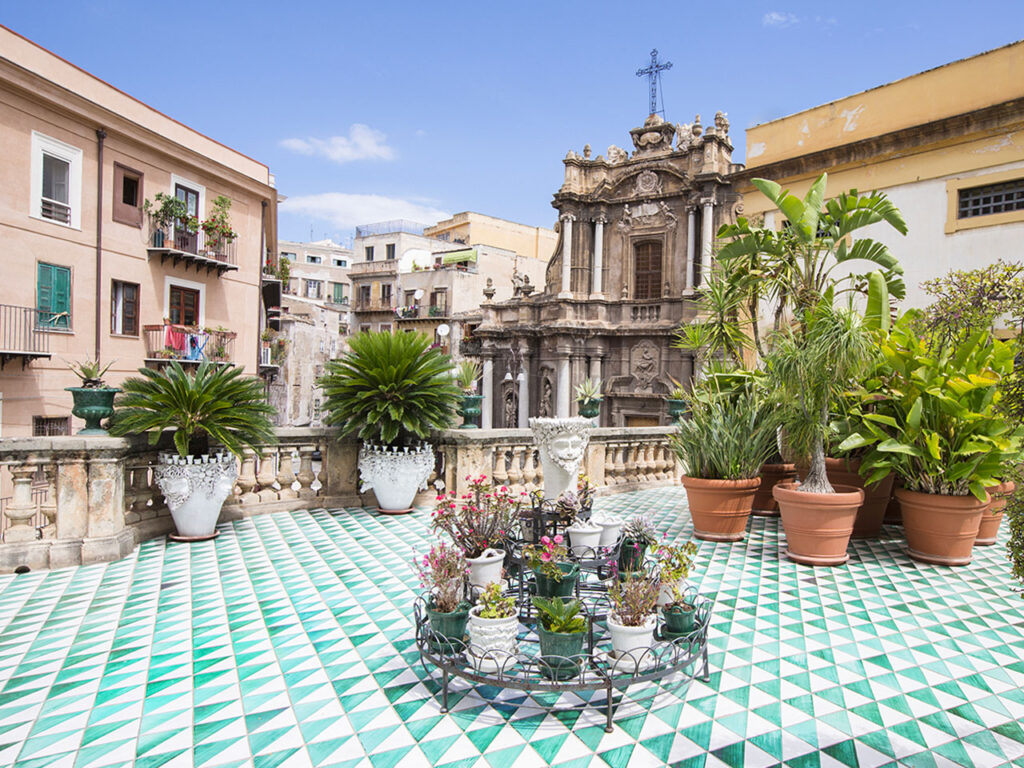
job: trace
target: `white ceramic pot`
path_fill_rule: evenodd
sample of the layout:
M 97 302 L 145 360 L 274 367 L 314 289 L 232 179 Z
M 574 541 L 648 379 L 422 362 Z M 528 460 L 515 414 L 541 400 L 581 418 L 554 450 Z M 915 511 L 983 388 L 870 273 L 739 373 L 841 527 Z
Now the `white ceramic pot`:
M 360 491 L 374 490 L 380 512 L 395 514 L 410 511 L 417 492 L 426 489 L 426 483 L 436 464 L 431 446 L 424 444 L 414 448 L 404 448 L 362 444 L 359 455 L 359 467 L 361 482 Z
M 482 671 L 492 672 L 499 671 L 508 672 L 514 663 L 514 657 L 518 650 L 517 635 L 519 627 L 518 616 L 496 619 L 480 618 L 479 613 L 483 607 L 478 605 L 470 609 L 467 628 L 469 637 L 469 654 L 473 657 L 472 663 Z
M 610 547 L 614 546 L 619 537 L 624 520 L 616 515 L 602 514 L 593 516 L 590 521 L 595 523 L 601 527 L 602 531 L 600 539 L 600 546 L 605 547 Z
M 587 557 L 592 558 L 596 557 L 602 533 L 602 527 L 587 521 L 577 520 L 573 525 L 566 529 L 569 535 L 571 544 L 571 551 L 578 557 Z
M 672 586 L 676 585 L 680 593 L 685 592 L 690 584 L 684 579 L 679 579 L 673 582 L 662 582 L 660 588 L 657 603 L 658 609 L 672 602 Z
M 491 583 L 500 583 L 505 552 L 498 549 L 488 548 L 478 558 L 466 558 L 470 571 L 469 580 L 471 586 L 478 587 L 482 589 Z
M 164 497 L 177 531 L 176 539 L 199 540 L 211 538 L 216 535 L 216 525 L 223 503 L 232 492 L 238 473 L 236 458 L 230 454 L 224 454 L 182 457 L 166 453 L 160 455 L 154 469 L 154 480 Z
M 653 612 L 642 626 L 627 626 L 619 622 L 616 614 L 612 613 L 607 619 L 607 623 L 615 656 L 614 665 L 615 671 L 628 672 L 635 672 L 638 665 L 643 666 L 651 657 L 647 653 L 648 659 L 643 658 L 646 651 L 654 645 L 654 633 L 657 626 L 657 616 Z

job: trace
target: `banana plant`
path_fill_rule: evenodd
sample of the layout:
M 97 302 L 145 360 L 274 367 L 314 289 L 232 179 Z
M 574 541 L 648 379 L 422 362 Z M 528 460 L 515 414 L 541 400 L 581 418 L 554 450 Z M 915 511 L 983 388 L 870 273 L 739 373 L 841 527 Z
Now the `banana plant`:
M 1012 346 L 991 338 L 986 330 L 977 332 L 957 346 L 934 351 L 915 331 L 920 315 L 914 311 L 906 313 L 879 346 L 891 376 L 852 416 L 859 427 L 838 446 L 840 451 L 867 449 L 861 471 L 870 485 L 891 472 L 903 479 L 907 489 L 927 493 L 985 498 L 985 487 L 999 483 L 1003 473 L 1021 460 L 1022 430 L 1012 428 L 999 408 L 1001 378 L 1013 370 Z

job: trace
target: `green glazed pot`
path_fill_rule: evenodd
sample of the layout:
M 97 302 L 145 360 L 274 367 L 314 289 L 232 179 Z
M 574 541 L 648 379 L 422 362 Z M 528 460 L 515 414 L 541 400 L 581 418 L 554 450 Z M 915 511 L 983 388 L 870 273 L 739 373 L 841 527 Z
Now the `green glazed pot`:
M 632 539 L 624 538 L 621 546 L 618 561 L 618 567 L 620 571 L 634 571 L 642 569 L 647 547 L 646 543 L 637 545 Z
M 597 399 L 586 403 L 580 402 L 578 404 L 578 410 L 579 416 L 586 418 L 592 418 L 596 417 L 600 414 L 601 400 Z
M 575 586 L 579 576 L 579 565 L 574 563 L 559 563 L 559 568 L 563 574 L 562 580 L 557 581 L 536 570 L 534 572 L 536 583 L 536 594 L 541 597 L 551 598 L 556 597 L 568 598 L 574 596 Z
M 432 603 L 428 603 L 426 610 L 432 631 L 439 637 L 431 639 L 430 646 L 432 650 L 446 654 L 452 654 L 457 653 L 463 649 L 465 645 L 464 639 L 469 613 L 470 604 L 462 601 L 454 612 L 440 612 L 435 610 Z
M 111 417 L 114 412 L 114 396 L 122 390 L 111 387 L 99 387 L 95 388 L 79 387 L 69 387 L 65 390 L 72 393 L 73 401 L 72 414 L 86 422 L 86 427 L 78 431 L 78 435 L 109 435 L 108 431 L 100 427 L 100 422 Z
M 676 634 L 684 634 L 693 631 L 695 624 L 695 617 L 696 607 L 691 607 L 690 611 L 679 607 L 674 607 L 670 608 L 663 608 L 662 612 L 665 628 L 668 632 Z
M 460 414 L 464 421 L 460 428 L 463 429 L 474 429 L 478 428 L 477 422 L 481 415 L 482 410 L 481 406 L 482 400 L 482 395 L 463 395 L 461 401 Z
M 583 654 L 583 644 L 586 632 L 570 633 L 549 632 L 539 622 L 537 628 L 540 644 L 540 671 L 545 677 L 557 681 L 570 679 L 579 673 L 581 661 L 573 658 Z
M 668 410 L 668 416 L 674 423 L 680 416 L 684 414 L 686 409 L 686 401 L 679 399 L 666 399 L 666 402 Z

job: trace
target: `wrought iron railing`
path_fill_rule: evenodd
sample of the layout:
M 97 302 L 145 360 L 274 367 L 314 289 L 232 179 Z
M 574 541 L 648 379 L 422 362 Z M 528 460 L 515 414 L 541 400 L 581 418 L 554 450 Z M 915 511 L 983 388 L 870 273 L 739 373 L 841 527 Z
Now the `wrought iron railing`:
M 43 312 L 34 308 L 0 304 L 0 354 L 45 355 L 49 353 L 49 336 L 42 329 L 68 327 L 59 323 L 57 315 L 51 312 Z M 59 313 L 61 318 L 67 318 L 66 313 Z
M 234 345 L 237 332 L 220 329 L 203 329 L 173 324 L 143 325 L 146 344 L 146 358 L 152 360 L 176 360 L 186 362 L 200 362 L 205 359 L 216 362 L 232 362 L 234 357 Z
M 233 239 L 207 237 L 204 233 L 194 232 L 182 227 L 161 227 L 151 223 L 149 238 L 149 247 L 211 259 L 228 264 L 237 265 L 237 238 Z

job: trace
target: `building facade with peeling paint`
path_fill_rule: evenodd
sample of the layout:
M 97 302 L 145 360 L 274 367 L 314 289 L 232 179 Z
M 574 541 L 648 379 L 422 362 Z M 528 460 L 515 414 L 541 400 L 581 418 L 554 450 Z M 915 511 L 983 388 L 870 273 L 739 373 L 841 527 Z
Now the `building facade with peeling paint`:
M 769 178 L 802 196 L 819 173 L 828 171 L 830 195 L 849 189 L 884 191 L 902 211 L 910 229 L 906 238 L 881 224 L 866 231 L 891 247 L 906 270 L 907 297 L 902 306 L 925 306 L 929 300 L 919 284 L 953 270 L 985 266 L 999 259 L 1024 261 L 1024 40 L 754 127 L 747 131 L 747 167 L 732 178 L 743 194 L 744 216 L 763 217 L 769 225 L 782 226 L 773 205 L 750 184 L 751 178 Z

